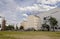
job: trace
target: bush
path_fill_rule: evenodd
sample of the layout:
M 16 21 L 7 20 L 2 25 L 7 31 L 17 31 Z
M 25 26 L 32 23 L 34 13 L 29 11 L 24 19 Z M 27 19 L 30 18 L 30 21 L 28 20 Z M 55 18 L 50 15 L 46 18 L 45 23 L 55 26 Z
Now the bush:
M 24 30 L 24 27 L 22 26 L 20 26 L 20 30 Z

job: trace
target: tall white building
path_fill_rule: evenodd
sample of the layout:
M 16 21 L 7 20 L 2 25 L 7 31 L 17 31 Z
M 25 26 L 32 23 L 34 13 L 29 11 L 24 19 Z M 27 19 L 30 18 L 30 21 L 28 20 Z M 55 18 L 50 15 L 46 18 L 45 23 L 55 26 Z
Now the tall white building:
M 25 28 L 23 29 L 34 28 L 35 30 L 39 30 L 41 25 L 41 22 L 40 17 L 34 15 L 30 15 L 29 17 L 28 15 L 27 21 L 23 21 L 22 24 L 22 26 Z

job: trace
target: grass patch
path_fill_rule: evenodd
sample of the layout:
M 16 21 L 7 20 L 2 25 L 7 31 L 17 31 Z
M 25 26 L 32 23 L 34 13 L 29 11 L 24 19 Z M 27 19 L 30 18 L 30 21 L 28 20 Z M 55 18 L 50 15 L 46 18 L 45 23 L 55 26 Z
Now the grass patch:
M 45 32 L 41 31 L 26 31 L 28 32 L 22 31 L 24 32 L 16 31 L 0 31 L 0 39 L 60 39 L 60 32 L 53 32 L 43 31 Z

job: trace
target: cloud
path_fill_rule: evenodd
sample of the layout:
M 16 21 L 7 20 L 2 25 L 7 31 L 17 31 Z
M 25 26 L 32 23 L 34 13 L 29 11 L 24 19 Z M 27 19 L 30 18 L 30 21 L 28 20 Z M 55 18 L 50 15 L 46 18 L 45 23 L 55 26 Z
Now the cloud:
M 37 3 L 48 4 L 54 4 L 58 1 L 60 1 L 60 0 L 37 0 Z
M 57 1 L 58 0 L 47 0 L 49 1 L 41 0 L 0 0 L 0 16 L 4 16 L 8 22 L 6 23 L 16 23 L 20 22 L 24 19 L 29 15 L 30 15 L 30 13 L 34 14 L 39 12 L 46 11 L 47 11 L 56 7 L 57 7 L 56 3 L 59 1 L 60 1 L 60 0 Z M 50 6 L 53 5 L 55 6 Z M 59 3 L 58 2 L 58 4 L 59 4 Z M 27 16 L 27 14 L 28 14 L 28 15 Z
M 23 16 L 28 17 L 28 15 L 27 14 L 23 14 Z
M 59 3 L 60 5 L 60 3 L 57 2 L 60 2 L 60 0 L 37 0 L 37 3 L 42 5 L 46 5 L 52 7 L 58 7 L 58 5 L 60 6 Z M 58 4 L 57 4 L 57 3 L 58 3 Z
M 18 0 L 21 1 L 24 4 L 18 7 L 19 10 L 21 10 L 21 11 L 28 11 L 29 10 L 29 11 L 45 11 L 45 10 L 50 10 L 50 9 L 56 8 L 57 6 L 56 4 L 59 0 L 34 0 L 32 1 L 32 0 L 29 0 L 27 1 L 27 0 L 23 0 L 23 2 L 21 0 Z M 27 4 L 31 4 L 31 5 L 27 5 Z M 23 5 L 25 5 L 24 7 Z M 31 5 L 33 5 L 31 6 Z M 19 2 L 18 2 L 19 3 Z M 29 2 L 29 3 L 28 3 Z M 32 4 L 31 3 L 32 3 Z M 20 4 L 19 4 L 20 5 Z M 21 7 L 22 6 L 22 7 Z
M 31 0 L 28 1 L 27 0 L 24 1 L 24 4 L 25 6 L 22 5 L 22 7 L 20 6 L 16 8 L 19 9 L 21 12 L 26 13 L 28 12 L 28 13 L 34 13 L 34 14 L 42 11 L 47 11 L 51 9 L 56 8 L 58 6 L 56 4 L 59 0 L 48 0 L 46 1 L 46 0 L 34 0 L 34 2 L 32 3 L 32 6 L 29 5 L 25 5 L 28 4 L 28 2 L 29 2 L 29 4 L 31 3 Z M 30 2 L 29 1 L 30 1 Z M 23 3 L 23 2 L 22 3 Z M 26 2 L 26 3 L 25 3 Z
M 8 22 L 10 21 L 11 23 L 14 19 L 17 23 L 16 17 L 17 18 L 16 14 L 17 10 L 16 11 L 17 5 L 13 0 L 0 0 L 0 16 L 4 16 Z
M 21 7 L 30 6 L 31 6 L 36 3 L 36 0 L 14 0 L 17 4 L 18 5 Z
M 33 12 L 37 12 L 40 11 L 38 12 L 43 11 L 47 11 L 56 7 L 56 6 L 53 7 L 45 5 L 35 4 L 33 6 L 29 6 L 23 7 L 17 7 L 17 9 L 23 12 L 27 12 L 28 11 Z

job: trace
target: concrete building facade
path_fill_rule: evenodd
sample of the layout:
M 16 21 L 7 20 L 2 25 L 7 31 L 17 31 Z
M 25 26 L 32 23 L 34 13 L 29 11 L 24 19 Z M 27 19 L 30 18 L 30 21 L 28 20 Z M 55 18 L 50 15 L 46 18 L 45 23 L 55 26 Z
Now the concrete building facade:
M 41 26 L 40 17 L 39 17 L 35 15 L 32 15 L 28 16 L 27 20 L 22 22 L 22 27 L 23 25 L 24 29 L 33 28 L 36 30 L 39 30 Z

